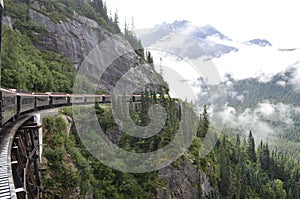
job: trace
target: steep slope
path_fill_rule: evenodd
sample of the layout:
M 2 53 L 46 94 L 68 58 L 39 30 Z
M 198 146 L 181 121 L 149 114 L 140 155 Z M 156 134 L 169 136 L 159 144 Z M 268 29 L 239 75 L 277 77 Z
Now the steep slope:
M 107 16 L 107 11 L 101 14 L 97 13 L 97 9 L 96 2 L 103 2 L 97 1 L 90 2 L 82 1 L 79 5 L 75 2 L 51 0 L 53 1 L 36 0 L 34 1 L 12 1 L 8 4 L 4 22 L 15 31 L 19 31 L 23 36 L 28 38 L 30 42 L 40 54 L 45 54 L 49 52 L 57 54 L 67 59 L 74 67 L 78 71 L 87 56 L 100 44 L 108 40 L 116 33 L 120 34 L 120 38 L 124 37 L 117 26 L 117 22 Z M 143 65 L 143 71 L 139 71 L 139 66 L 136 70 L 137 76 L 142 78 L 136 82 L 144 81 L 142 82 L 154 82 L 158 79 L 162 80 L 153 69 L 151 66 L 146 64 L 143 57 L 138 56 L 127 41 L 122 38 L 120 43 L 114 43 L 112 48 L 121 48 L 120 52 L 124 51 L 129 53 L 121 54 L 115 58 L 111 64 L 107 67 L 106 72 L 102 76 L 95 74 L 95 70 L 89 71 L 85 70 L 84 78 L 97 85 L 98 90 L 103 90 L 107 92 L 111 92 L 113 87 L 125 73 L 139 65 Z M 76 76 L 75 72 L 69 87 L 70 87 Z M 101 68 L 106 66 L 93 66 L 97 69 Z M 29 90 L 38 91 L 33 87 Z M 95 59 L 100 60 L 99 56 Z M 70 92 L 71 88 L 66 90 Z M 130 82 L 129 78 L 126 79 Z M 105 8 L 105 5 L 101 5 Z M 60 91 L 66 91 L 62 89 Z

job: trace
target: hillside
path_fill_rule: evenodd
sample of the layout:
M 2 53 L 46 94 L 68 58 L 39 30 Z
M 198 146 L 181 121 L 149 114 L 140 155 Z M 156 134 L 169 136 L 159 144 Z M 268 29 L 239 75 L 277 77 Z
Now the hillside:
M 223 198 L 300 198 L 299 190 L 300 166 L 298 162 L 286 156 L 271 151 L 267 143 L 262 142 L 255 146 L 255 140 L 250 132 L 246 139 L 238 136 L 229 136 L 221 135 L 217 144 L 206 158 L 199 158 L 199 151 L 203 144 L 203 138 L 207 132 L 206 114 L 202 113 L 204 120 L 200 120 L 198 132 L 190 148 L 180 158 L 170 165 L 157 171 L 138 174 L 132 174 L 115 170 L 96 160 L 83 146 L 79 135 L 71 128 L 70 133 L 65 126 L 74 126 L 71 109 L 64 109 L 62 113 L 68 115 L 68 119 L 50 118 L 44 121 L 46 129 L 45 140 L 47 144 L 44 155 L 44 163 L 48 162 L 43 177 L 47 197 L 63 198 L 68 197 L 74 198 L 78 197 L 85 198 L 155 198 L 159 199 L 168 198 L 208 198 L 212 199 Z M 172 101 L 162 102 L 167 105 L 166 110 L 170 116 L 164 129 L 157 135 L 150 138 L 142 139 L 134 138 L 125 133 L 114 123 L 110 105 L 96 105 L 97 113 L 97 118 L 106 135 L 119 147 L 127 151 L 140 153 L 157 150 L 166 144 L 174 135 L 177 124 L 179 125 L 176 114 L 171 113 L 177 109 L 167 107 L 172 107 Z M 143 112 L 132 111 L 136 121 L 143 122 Z M 80 118 L 87 123 L 91 122 L 83 111 Z M 124 162 L 120 159 L 114 159 L 114 164 L 123 166 Z M 89 137 L 90 141 L 95 143 L 96 134 L 92 133 Z M 93 124 L 86 126 L 86 131 L 92 128 Z M 61 179 L 61 177 L 65 173 L 69 174 Z M 97 150 L 103 150 L 94 148 L 93 154 Z M 145 160 L 144 165 L 150 160 Z M 192 119 L 190 122 L 195 123 Z M 150 101 L 146 103 L 154 103 Z
M 41 0 L 31 1 L 20 1 L 15 0 L 6 2 L 5 9 L 3 42 L 2 81 L 2 86 L 9 88 L 16 88 L 31 91 L 37 91 L 72 92 L 72 89 L 75 77 L 82 78 L 77 81 L 85 82 L 81 92 L 90 93 L 93 91 L 93 87 L 106 92 L 111 92 L 113 87 L 123 75 L 131 69 L 146 63 L 144 55 L 143 48 L 136 37 L 129 30 L 122 34 L 119 29 L 117 15 L 113 19 L 108 15 L 106 6 L 100 1 L 89 2 L 83 1 L 45 1 Z M 110 39 L 113 34 L 119 34 L 121 39 L 121 43 L 116 43 L 110 47 L 121 48 L 127 54 L 121 54 L 112 61 L 101 78 L 96 72 L 91 70 L 86 73 L 77 75 L 75 71 L 79 71 L 84 61 L 98 45 Z M 143 74 L 146 82 L 153 82 L 153 78 L 159 78 L 155 71 L 149 66 L 145 65 L 146 70 L 142 71 L 137 70 L 137 73 Z M 98 69 L 106 67 L 97 65 Z
M 227 94 L 227 105 L 214 113 L 219 114 L 219 118 L 225 118 L 225 126 L 224 131 L 229 133 L 234 132 L 234 133 L 238 132 L 242 135 L 245 136 L 248 132 L 251 129 L 258 142 L 260 140 L 268 141 L 270 147 L 280 153 L 291 156 L 296 159 L 300 160 L 300 153 L 299 148 L 300 144 L 299 135 L 299 115 L 300 111 L 299 106 L 299 100 L 300 98 L 298 84 L 298 76 L 299 64 L 297 63 L 285 70 L 266 79 L 264 76 L 258 76 L 255 78 L 249 78 L 241 80 L 235 80 L 231 75 L 227 75 L 223 84 Z

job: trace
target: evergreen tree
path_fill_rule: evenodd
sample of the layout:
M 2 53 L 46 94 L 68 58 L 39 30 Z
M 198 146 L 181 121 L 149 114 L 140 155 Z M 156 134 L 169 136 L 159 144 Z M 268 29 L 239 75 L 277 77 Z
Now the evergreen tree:
M 259 160 L 261 168 L 262 169 L 265 171 L 269 171 L 270 161 L 270 153 L 269 149 L 268 144 L 263 144 L 262 140 L 260 145 L 259 152 Z
M 147 63 L 149 63 L 152 67 L 154 63 L 153 58 L 150 52 L 148 51 L 146 51 L 146 59 Z
M 103 1 L 101 0 L 93 0 L 91 3 L 91 4 L 94 8 L 97 13 L 105 19 L 107 19 L 107 12 L 105 12 L 104 7 Z
M 148 97 L 147 93 L 142 92 L 141 97 L 141 107 L 140 116 L 141 124 L 139 125 L 144 126 L 146 126 L 147 125 L 149 121 L 148 112 Z
M 124 37 L 130 44 L 138 56 L 142 58 L 143 59 L 145 58 L 143 45 L 142 44 L 141 40 L 138 39 L 135 34 L 134 21 L 132 17 L 132 21 L 130 25 L 128 25 L 127 21 L 125 21 L 124 36 Z
M 228 150 L 226 142 L 226 137 L 227 136 L 223 135 L 220 146 L 219 150 L 220 160 L 220 171 L 219 186 L 219 190 L 222 197 L 222 198 L 226 198 L 229 196 L 231 184 L 231 176 L 230 163 L 229 159 Z
M 102 15 L 104 19 L 108 22 L 109 20 L 108 16 L 107 12 L 108 14 L 107 9 L 106 2 L 104 2 L 103 7 L 103 15 Z
M 232 181 L 231 194 L 230 192 L 231 198 L 241 199 L 245 199 L 247 194 L 246 180 L 245 165 L 244 153 L 243 148 L 240 142 L 240 138 L 238 134 L 237 136 L 235 154 L 235 158 L 237 162 L 237 164 L 235 168 L 234 177 Z
M 250 129 L 249 135 L 247 141 L 247 153 L 249 158 L 252 162 L 256 162 L 257 160 L 257 159 L 255 151 L 255 143 L 254 138 Z
M 120 33 L 121 31 L 119 27 L 119 20 L 118 15 L 116 10 L 113 22 L 113 26 L 115 31 L 115 33 Z
M 207 108 L 205 104 L 204 106 L 203 112 L 204 113 L 200 114 L 200 119 L 197 135 L 198 137 L 203 138 L 205 137 L 208 131 L 210 122 L 209 121 L 209 116 L 207 112 Z

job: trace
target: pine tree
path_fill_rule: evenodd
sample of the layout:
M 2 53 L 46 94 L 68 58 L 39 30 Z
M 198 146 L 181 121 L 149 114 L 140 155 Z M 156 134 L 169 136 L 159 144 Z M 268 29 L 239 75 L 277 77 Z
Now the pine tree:
M 119 27 L 119 20 L 118 15 L 116 10 L 113 22 L 113 26 L 115 31 L 116 34 L 117 32 L 117 34 L 121 32 L 120 28 Z
M 222 139 L 219 150 L 220 158 L 220 171 L 219 190 L 222 197 L 223 198 L 227 198 L 229 195 L 231 184 L 231 176 L 230 163 L 229 159 L 228 150 L 226 142 L 226 137 L 224 134 Z
M 147 63 L 149 63 L 152 67 L 154 63 L 153 58 L 150 52 L 148 51 L 146 51 L 146 59 Z
M 204 106 L 203 112 L 204 113 L 200 114 L 200 119 L 197 135 L 198 137 L 203 138 L 205 137 L 208 131 L 210 122 L 209 121 L 209 116 L 207 112 L 207 108 L 205 104 Z
M 259 161 L 261 168 L 262 169 L 266 171 L 270 170 L 269 169 L 270 163 L 270 153 L 269 149 L 268 144 L 263 144 L 262 140 L 259 148 Z
M 244 157 L 245 156 L 243 147 L 241 144 L 239 135 L 237 135 L 236 143 L 235 152 L 236 165 L 234 174 L 233 178 L 232 183 L 230 194 L 231 198 L 241 199 L 245 199 L 247 195 L 247 185 L 246 180 L 247 182 L 246 175 L 246 165 Z
M 240 138 L 241 137 L 237 136 L 236 144 L 235 155 L 235 159 L 237 164 L 234 171 L 234 177 L 233 177 L 231 190 L 230 192 L 231 198 L 235 198 L 236 199 L 240 198 L 241 190 L 241 157 L 240 142 Z
M 133 18 L 132 17 L 132 21 L 130 25 L 129 26 L 126 20 L 125 20 L 124 37 L 130 44 L 136 53 L 140 58 L 144 59 L 145 55 L 144 54 L 144 49 L 141 40 L 139 40 L 136 36 L 135 32 L 135 27 Z
M 93 0 L 91 3 L 91 4 L 99 15 L 102 16 L 106 21 L 107 19 L 107 13 L 104 9 L 104 5 L 102 0 Z
M 249 135 L 247 141 L 247 153 L 249 158 L 252 162 L 256 162 L 257 160 L 257 159 L 255 151 L 255 143 L 254 138 L 250 129 Z

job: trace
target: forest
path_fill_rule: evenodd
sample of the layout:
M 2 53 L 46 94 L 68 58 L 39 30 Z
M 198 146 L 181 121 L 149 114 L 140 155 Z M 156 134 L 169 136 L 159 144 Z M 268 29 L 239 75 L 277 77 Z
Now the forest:
M 204 158 L 199 158 L 199 151 L 202 146 L 203 139 L 211 128 L 208 114 L 205 107 L 198 121 L 198 131 L 190 148 L 176 161 L 172 165 L 176 166 L 183 163 L 187 160 L 191 161 L 198 170 L 207 174 L 213 189 L 208 195 L 202 195 L 202 182 L 196 185 L 199 189 L 199 198 L 242 198 L 283 199 L 287 198 L 295 199 L 300 197 L 300 163 L 287 156 L 270 150 L 267 142 L 255 141 L 251 131 L 247 137 L 233 136 L 228 136 L 218 131 L 220 138 L 213 150 Z M 55 196 L 73 194 L 76 188 L 80 187 L 80 195 L 84 198 L 89 198 L 88 196 L 95 198 L 155 198 L 158 186 L 163 186 L 166 182 L 159 178 L 157 171 L 143 174 L 133 174 L 125 173 L 112 169 L 96 160 L 81 143 L 77 133 L 73 130 L 70 136 L 66 136 L 64 123 L 60 118 L 53 119 L 49 118 L 45 121 L 47 132 L 46 138 L 48 146 L 45 151 L 45 156 L 49 162 L 44 181 L 46 188 L 47 197 L 51 198 Z M 148 119 L 146 115 L 151 104 L 158 103 L 165 107 L 169 116 L 165 126 L 159 134 L 148 139 L 132 138 L 125 133 L 121 133 L 121 139 L 116 144 L 127 151 L 140 152 L 155 151 L 170 142 L 176 132 L 180 123 L 178 109 L 173 100 L 165 100 L 144 98 L 144 108 L 139 110 L 130 109 L 132 117 L 137 124 L 146 124 Z M 114 120 L 110 106 L 97 104 L 96 109 L 99 122 L 107 136 L 118 129 Z M 72 117 L 73 112 L 67 108 L 62 113 Z M 64 188 L 60 189 L 62 182 L 71 182 Z M 57 172 L 62 173 L 72 173 L 61 178 Z M 82 119 L 87 118 L 83 114 Z

